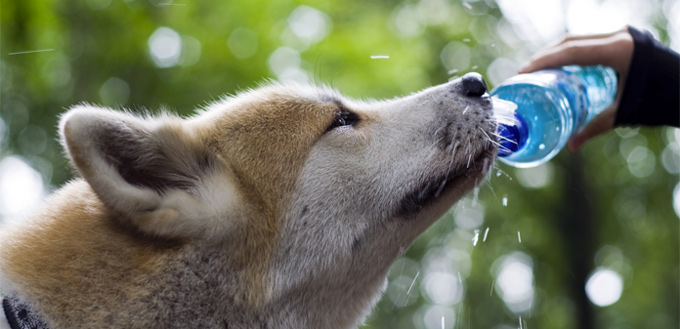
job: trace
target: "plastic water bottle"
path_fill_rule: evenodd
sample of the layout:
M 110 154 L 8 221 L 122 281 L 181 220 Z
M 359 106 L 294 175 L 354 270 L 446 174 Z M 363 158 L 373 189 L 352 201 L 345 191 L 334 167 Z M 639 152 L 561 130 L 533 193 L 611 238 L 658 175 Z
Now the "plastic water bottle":
M 614 100 L 617 88 L 617 78 L 613 69 L 601 66 L 586 67 L 574 66 L 566 66 L 559 69 L 544 70 L 515 76 L 507 80 L 494 89 L 491 93 L 499 123 L 498 133 L 500 146 L 499 159 L 512 166 L 524 168 L 536 166 L 549 160 L 557 154 L 565 145 L 570 136 L 584 127 L 592 118 L 610 105 Z M 512 110 L 513 105 L 501 100 L 516 103 L 516 110 Z

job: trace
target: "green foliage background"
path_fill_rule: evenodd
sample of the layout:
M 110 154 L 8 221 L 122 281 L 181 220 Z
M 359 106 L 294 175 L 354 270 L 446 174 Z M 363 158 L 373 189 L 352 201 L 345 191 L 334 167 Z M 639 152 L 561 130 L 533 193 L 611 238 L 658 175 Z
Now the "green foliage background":
M 72 104 L 86 102 L 155 112 L 164 107 L 185 115 L 211 100 L 276 78 L 270 55 L 285 45 L 299 54 L 300 66 L 312 82 L 329 84 L 352 98 L 388 98 L 411 93 L 473 70 L 487 75 L 496 59 L 525 60 L 535 49 L 509 23 L 494 1 L 384 1 L 256 0 L 211 1 L 115 0 L 2 0 L 0 9 L 1 29 L 0 52 L 0 159 L 15 155 L 40 172 L 49 190 L 58 187 L 72 177 L 55 135 L 59 115 Z M 672 128 L 642 129 L 619 129 L 591 142 L 578 154 L 561 153 L 556 159 L 537 169 L 519 170 L 498 163 L 487 183 L 464 200 L 413 244 L 392 268 L 388 290 L 363 328 L 679 328 L 679 220 L 672 203 L 680 198 L 678 179 L 680 133 Z M 523 259 L 531 268 L 532 305 L 524 311 L 513 312 L 501 297 L 495 280 L 503 259 Z M 583 290 L 587 277 L 597 268 L 610 268 L 623 277 L 622 297 L 611 306 L 598 307 L 590 303 Z M 306 44 L 290 32 L 291 13 L 302 5 L 324 12 L 329 32 L 321 41 Z M 178 64 L 163 69 L 155 65 L 149 50 L 149 38 L 160 27 L 168 27 L 181 36 L 182 48 Z M 442 304 L 433 299 L 428 283 L 449 281 L 428 281 L 434 271 L 454 277 L 456 297 Z M 442 50 L 453 41 L 470 51 L 467 66 L 453 71 L 442 62 Z M 650 19 L 662 42 L 670 43 L 662 6 L 673 1 L 648 1 L 655 12 Z M 427 15 L 406 33 L 400 26 L 407 15 Z M 371 59 L 375 55 L 389 55 L 389 59 Z M 440 17 L 433 24 L 427 17 Z

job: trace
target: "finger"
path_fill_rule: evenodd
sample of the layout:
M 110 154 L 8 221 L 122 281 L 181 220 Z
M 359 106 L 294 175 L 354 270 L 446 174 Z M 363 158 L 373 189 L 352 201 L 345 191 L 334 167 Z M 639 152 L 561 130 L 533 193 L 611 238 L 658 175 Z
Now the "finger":
M 610 130 L 614 127 L 615 116 L 618 108 L 618 104 L 614 104 L 599 114 L 589 123 L 586 126 L 582 131 L 572 136 L 568 142 L 568 149 L 572 152 L 577 152 L 583 144 L 592 138 Z
M 606 65 L 614 68 L 618 71 L 627 69 L 627 54 L 632 53 L 632 38 L 626 29 L 612 33 L 592 36 L 579 37 L 567 36 L 559 44 L 539 50 L 530 60 L 519 68 L 519 73 L 527 73 L 543 69 L 560 67 L 566 65 Z
M 579 40 L 577 41 L 571 41 L 538 53 L 531 59 L 527 65 L 521 68 L 520 73 L 526 73 L 548 68 L 554 68 L 566 65 L 580 65 L 584 66 L 601 64 L 611 66 L 612 59 L 611 54 L 612 50 L 608 43 L 603 44 L 601 40 Z
M 608 33 L 594 34 L 579 35 L 573 34 L 568 34 L 561 40 L 556 44 L 552 46 L 554 46 L 572 41 L 584 40 L 605 39 L 609 38 L 618 34 L 622 32 L 627 32 L 627 26 L 621 29 L 613 32 Z
M 592 34 L 580 35 L 567 33 L 563 38 L 549 44 L 543 47 L 536 52 L 541 53 L 569 42 L 584 40 L 599 40 L 608 38 L 615 35 L 623 30 L 613 32 L 609 33 L 597 34 Z

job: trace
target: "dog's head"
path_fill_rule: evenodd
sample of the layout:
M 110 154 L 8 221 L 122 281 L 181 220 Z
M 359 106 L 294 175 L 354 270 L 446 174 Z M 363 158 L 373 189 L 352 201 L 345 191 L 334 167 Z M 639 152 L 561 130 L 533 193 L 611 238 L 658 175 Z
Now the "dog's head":
M 77 106 L 66 114 L 61 121 L 62 140 L 74 165 L 107 207 L 126 224 L 147 235 L 180 240 L 229 241 L 231 264 L 267 272 L 276 292 L 284 293 L 302 285 L 340 285 L 344 276 L 360 276 L 367 284 L 375 282 L 399 253 L 461 197 L 482 181 L 491 166 L 496 150 L 493 138 L 496 126 L 486 88 L 479 75 L 470 74 L 461 78 L 406 97 L 383 101 L 357 101 L 346 98 L 331 89 L 307 86 L 271 84 L 214 103 L 192 118 L 182 119 L 173 116 L 141 117 L 86 105 Z

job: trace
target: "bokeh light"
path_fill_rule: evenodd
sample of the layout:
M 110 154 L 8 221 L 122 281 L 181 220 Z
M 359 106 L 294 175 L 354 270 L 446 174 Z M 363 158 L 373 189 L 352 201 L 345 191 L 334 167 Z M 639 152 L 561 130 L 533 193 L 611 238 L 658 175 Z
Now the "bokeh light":
M 307 6 L 299 6 L 292 12 L 288 18 L 288 25 L 291 30 L 304 44 L 308 46 L 312 44 L 317 43 L 324 39 L 330 31 L 332 26 L 330 18 L 322 12 L 314 8 Z
M 673 204 L 676 215 L 680 218 L 680 181 L 675 187 L 673 191 Z
M 554 170 L 552 163 L 548 162 L 532 168 L 521 168 L 515 169 L 516 177 L 519 183 L 523 186 L 527 188 L 536 189 L 548 186 L 552 183 Z
M 27 212 L 34 209 L 42 200 L 45 194 L 43 182 L 41 174 L 30 166 L 20 158 L 13 156 L 4 158 L 0 162 L 0 215 L 5 218 L 23 215 Z
M 531 42 L 536 46 L 542 46 L 563 34 L 565 30 L 565 24 L 563 12 L 563 3 L 559 0 L 545 0 L 541 1 L 523 0 L 498 0 L 497 2 L 504 15 L 513 25 L 516 30 L 518 35 L 522 35 L 527 41 Z
M 477 228 L 483 224 L 484 220 L 484 208 L 482 204 L 478 202 L 474 203 L 471 199 L 468 198 L 461 200 L 458 206 L 454 207 L 453 211 L 456 224 L 460 227 L 464 229 L 471 230 Z
M 454 328 L 455 323 L 456 319 L 456 315 L 455 311 L 451 308 L 446 306 L 440 305 L 433 305 L 425 308 L 423 316 L 424 329 L 449 329 Z M 420 321 L 416 321 L 417 327 L 421 327 L 420 325 Z
M 668 20 L 667 31 L 669 34 L 671 41 L 670 47 L 677 50 L 680 49 L 680 1 L 674 0 L 666 0 L 663 4 L 663 9 L 667 14 Z
M 252 57 L 257 51 L 258 45 L 258 38 L 257 34 L 253 31 L 247 28 L 240 27 L 231 32 L 227 42 L 229 48 L 231 52 L 236 58 L 240 59 L 244 59 Z
M 167 68 L 179 64 L 182 47 L 182 41 L 180 35 L 172 29 L 167 27 L 161 27 L 156 30 L 153 33 L 149 38 L 148 42 L 149 52 L 154 63 L 161 68 Z
M 280 47 L 271 54 L 267 63 L 271 71 L 277 76 L 280 81 L 309 82 L 309 77 L 306 71 L 301 68 L 302 62 L 299 52 L 293 48 L 287 47 Z
M 608 306 L 618 301 L 621 296 L 623 288 L 623 280 L 619 274 L 611 270 L 604 268 L 597 268 L 588 279 L 585 287 L 586 293 L 591 302 L 596 305 L 602 307 Z
M 508 308 L 515 313 L 522 313 L 530 311 L 533 305 L 534 299 L 534 286 L 533 263 L 531 257 L 524 253 L 520 252 L 514 252 L 510 254 L 502 257 L 496 262 L 500 262 L 497 266 L 495 286 L 496 291 L 503 300 Z
M 459 303 L 462 299 L 463 295 L 463 289 L 462 285 L 459 281 L 458 277 L 449 272 L 430 272 L 432 273 L 427 273 L 423 280 L 424 290 L 433 303 L 441 305 L 451 305 Z
M 127 82 L 119 78 L 115 77 L 111 77 L 103 83 L 100 89 L 99 94 L 103 103 L 109 106 L 121 106 L 127 104 L 128 100 L 130 96 L 130 88 Z
M 448 71 L 452 73 L 462 72 L 468 69 L 470 65 L 471 59 L 472 54 L 470 48 L 463 43 L 454 41 L 447 44 L 441 51 L 440 58 L 443 64 Z

